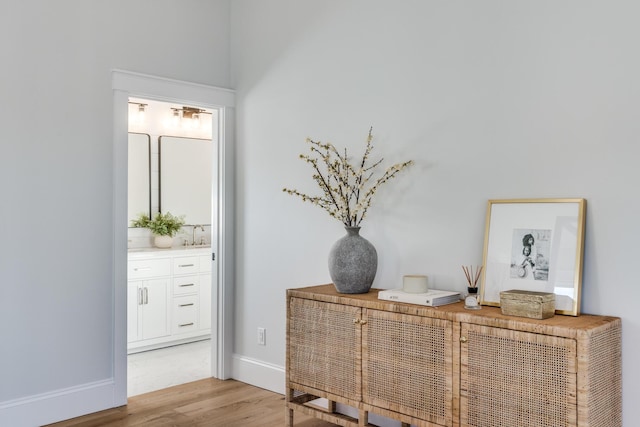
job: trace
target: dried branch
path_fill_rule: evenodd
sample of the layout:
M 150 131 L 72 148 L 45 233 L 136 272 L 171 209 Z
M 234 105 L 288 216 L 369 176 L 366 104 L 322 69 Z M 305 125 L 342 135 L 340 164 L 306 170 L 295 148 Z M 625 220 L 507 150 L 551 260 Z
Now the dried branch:
M 390 166 L 370 187 L 366 187 L 374 175 L 375 168 L 381 164 L 383 158 L 368 166 L 369 157 L 373 149 L 373 142 L 372 128 L 370 128 L 363 156 L 357 169 L 349 162 L 346 147 L 343 155 L 330 143 L 324 143 L 307 138 L 306 142 L 310 144 L 310 155 L 301 154 L 300 158 L 310 164 L 314 170 L 312 177 L 322 191 L 323 196 L 309 196 L 294 189 L 283 188 L 284 192 L 296 196 L 321 207 L 348 227 L 358 227 L 365 217 L 374 195 L 381 185 L 396 176 L 399 172 L 413 164 L 413 160 Z

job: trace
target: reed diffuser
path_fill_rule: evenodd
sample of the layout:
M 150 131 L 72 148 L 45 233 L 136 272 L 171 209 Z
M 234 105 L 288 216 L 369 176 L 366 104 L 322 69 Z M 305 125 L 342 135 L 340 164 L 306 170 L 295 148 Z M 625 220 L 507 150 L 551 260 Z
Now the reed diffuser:
M 479 302 L 477 285 L 482 271 L 483 266 L 478 266 L 474 269 L 473 265 L 468 267 L 463 265 L 462 268 L 465 274 L 468 284 L 468 294 L 465 300 L 465 308 L 470 309 L 480 309 L 481 307 Z

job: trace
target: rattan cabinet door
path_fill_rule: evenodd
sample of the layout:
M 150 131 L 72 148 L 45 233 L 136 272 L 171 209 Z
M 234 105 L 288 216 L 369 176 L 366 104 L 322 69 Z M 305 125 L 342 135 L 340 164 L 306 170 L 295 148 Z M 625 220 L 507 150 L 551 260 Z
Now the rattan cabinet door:
M 577 425 L 576 381 L 577 377 L 576 340 L 463 323 L 461 327 L 460 406 L 461 426 L 486 427 L 556 427 Z
M 288 338 L 289 378 L 290 385 L 302 385 L 304 390 L 321 396 L 334 395 L 356 400 L 361 398 L 360 366 L 361 354 L 361 328 L 358 322 L 361 317 L 361 308 L 297 298 L 291 298 L 289 310 L 289 334 Z
M 452 426 L 452 321 L 374 310 L 365 310 L 363 333 L 363 401 L 367 404 L 444 426 Z

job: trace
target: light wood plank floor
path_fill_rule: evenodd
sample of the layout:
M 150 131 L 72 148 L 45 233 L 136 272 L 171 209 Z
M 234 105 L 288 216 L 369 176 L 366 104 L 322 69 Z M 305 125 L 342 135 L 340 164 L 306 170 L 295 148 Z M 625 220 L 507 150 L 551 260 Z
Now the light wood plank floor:
M 223 381 L 209 378 L 131 397 L 126 406 L 111 409 L 50 425 L 52 427 L 87 427 L 110 426 L 126 427 L 137 426 L 170 426 L 181 427 L 185 426 L 230 427 L 280 427 L 285 425 L 285 401 L 282 395 L 233 380 Z M 303 414 L 295 413 L 295 427 L 336 427 L 333 423 L 312 419 Z

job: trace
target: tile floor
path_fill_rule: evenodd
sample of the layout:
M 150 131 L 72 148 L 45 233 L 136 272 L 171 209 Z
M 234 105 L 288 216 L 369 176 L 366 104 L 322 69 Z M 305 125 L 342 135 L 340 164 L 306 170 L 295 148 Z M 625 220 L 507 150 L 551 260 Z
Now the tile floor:
M 192 343 L 179 345 L 156 350 L 132 354 L 128 355 L 128 396 L 133 396 L 209 377 L 211 376 L 211 340 L 205 340 Z

